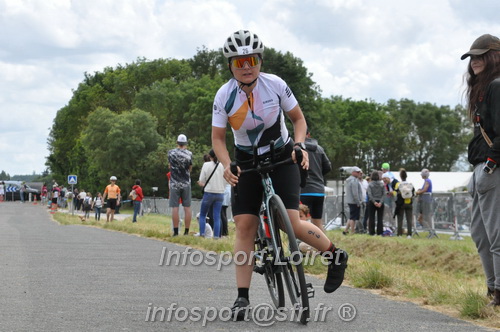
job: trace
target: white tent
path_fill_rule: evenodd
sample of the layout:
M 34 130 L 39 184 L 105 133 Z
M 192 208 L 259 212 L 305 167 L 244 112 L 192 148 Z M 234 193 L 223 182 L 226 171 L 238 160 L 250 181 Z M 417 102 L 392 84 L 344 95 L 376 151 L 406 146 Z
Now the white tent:
M 466 187 L 473 172 L 431 172 L 428 178 L 432 180 L 433 192 L 448 192 L 455 189 L 462 191 L 464 187 Z M 408 177 L 407 180 L 413 184 L 416 189 L 422 188 L 424 181 L 419 172 L 407 172 Z M 340 186 L 340 182 L 334 181 L 328 181 L 328 186 L 326 190 L 327 195 L 334 195 L 341 191 Z M 399 172 L 395 171 L 393 173 L 398 180 L 401 180 L 399 176 Z
M 460 192 L 465 187 L 466 187 L 471 177 L 472 172 L 432 172 L 431 170 L 429 178 L 432 182 L 433 189 L 432 187 L 433 192 L 447 192 L 457 188 Z M 424 181 L 421 176 L 419 172 L 407 172 L 408 177 L 407 181 L 412 183 L 416 189 L 422 188 Z M 398 180 L 401 180 L 399 176 L 399 172 L 392 172 Z

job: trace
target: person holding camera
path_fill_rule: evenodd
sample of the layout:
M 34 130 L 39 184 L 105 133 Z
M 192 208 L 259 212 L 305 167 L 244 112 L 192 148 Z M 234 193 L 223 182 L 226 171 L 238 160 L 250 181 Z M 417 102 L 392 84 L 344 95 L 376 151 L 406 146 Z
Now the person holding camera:
M 496 170 L 500 157 L 500 38 L 486 33 L 476 39 L 468 52 L 462 55 L 461 60 L 471 57 L 465 75 L 467 87 L 465 92 L 468 114 L 474 126 L 474 135 L 468 146 L 468 160 L 474 167 L 474 171 L 468 187 L 469 192 L 473 198 L 472 209 L 471 234 L 479 253 L 485 274 L 488 289 L 487 295 L 494 297 L 489 305 L 500 306 L 500 216 L 497 205 L 500 200 L 500 172 Z

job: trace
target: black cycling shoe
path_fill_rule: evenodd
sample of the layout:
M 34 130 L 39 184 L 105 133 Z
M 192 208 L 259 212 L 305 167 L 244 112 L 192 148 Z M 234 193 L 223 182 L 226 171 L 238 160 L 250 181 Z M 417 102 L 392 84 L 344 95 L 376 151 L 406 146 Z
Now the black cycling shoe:
M 232 308 L 231 309 L 233 320 L 237 321 L 241 321 L 245 319 L 245 317 L 249 317 L 248 310 L 249 312 L 249 300 L 243 297 L 238 297 L 235 302 Z
M 341 285 L 344 279 L 345 270 L 347 269 L 348 253 L 340 249 L 336 249 L 334 254 L 330 261 L 328 268 L 327 278 L 324 287 L 324 291 L 327 293 L 331 293 L 338 289 Z

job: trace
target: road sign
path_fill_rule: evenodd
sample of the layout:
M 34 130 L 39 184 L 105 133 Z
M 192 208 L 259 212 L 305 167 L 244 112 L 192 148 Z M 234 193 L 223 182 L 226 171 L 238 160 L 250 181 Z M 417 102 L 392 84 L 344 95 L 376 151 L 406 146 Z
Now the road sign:
M 77 175 L 69 175 L 68 178 L 68 184 L 72 185 L 77 184 Z

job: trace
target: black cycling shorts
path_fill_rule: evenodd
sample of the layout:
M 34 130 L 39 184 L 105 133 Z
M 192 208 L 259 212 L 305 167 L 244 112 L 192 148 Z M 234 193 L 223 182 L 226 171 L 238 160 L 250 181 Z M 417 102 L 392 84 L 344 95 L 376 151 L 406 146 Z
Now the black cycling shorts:
M 238 184 L 232 189 L 232 211 L 233 215 L 250 214 L 258 216 L 262 202 L 263 188 L 261 178 L 259 174 L 255 172 L 250 172 L 240 176 Z M 298 210 L 300 193 L 300 177 L 299 166 L 295 164 L 283 165 L 278 167 L 269 174 L 271 178 L 275 192 L 280 197 L 284 204 L 286 209 L 293 209 Z M 253 160 L 253 156 L 235 148 L 236 159 L 239 165 L 242 170 L 252 168 L 252 163 L 248 161 Z M 289 143 L 277 152 L 277 161 L 286 159 L 290 157 L 293 150 L 293 143 Z
M 117 199 L 109 199 L 108 197 L 107 204 L 107 208 L 110 208 L 111 210 L 115 210 L 117 205 Z
M 325 197 L 323 196 L 313 196 L 301 195 L 300 198 L 301 202 L 308 207 L 310 211 L 310 215 L 312 219 L 322 219 L 324 205 L 324 201 Z

